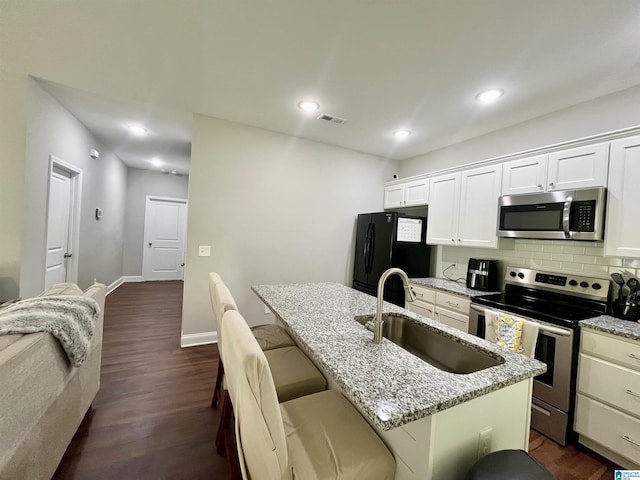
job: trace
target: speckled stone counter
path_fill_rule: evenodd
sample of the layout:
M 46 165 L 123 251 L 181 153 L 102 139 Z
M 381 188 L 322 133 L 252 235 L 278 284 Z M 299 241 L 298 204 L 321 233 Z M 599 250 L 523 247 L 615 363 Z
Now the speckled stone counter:
M 376 313 L 376 298 L 342 285 L 333 283 L 314 284 L 260 285 L 252 287 L 254 291 L 284 324 L 300 346 L 312 357 L 339 386 L 347 397 L 381 430 L 388 430 L 446 409 L 544 372 L 547 368 L 543 363 L 509 351 L 486 341 L 385 302 L 384 312 L 404 313 L 426 328 L 439 330 L 444 335 L 486 352 L 495 358 L 505 359 L 503 364 L 468 374 L 449 373 L 432 366 L 386 339 L 380 344 L 373 344 L 373 334 L 355 320 L 355 316 Z
M 493 291 L 483 291 L 467 288 L 465 284 L 459 283 L 455 281 L 442 278 L 428 277 L 426 278 L 411 278 L 410 281 L 414 283 L 449 293 L 457 294 L 469 297 L 492 294 L 493 293 L 500 293 Z
M 583 328 L 587 328 L 612 334 L 633 340 L 640 341 L 640 323 L 633 321 L 622 320 L 608 315 L 601 316 L 581 321 L 579 325 Z

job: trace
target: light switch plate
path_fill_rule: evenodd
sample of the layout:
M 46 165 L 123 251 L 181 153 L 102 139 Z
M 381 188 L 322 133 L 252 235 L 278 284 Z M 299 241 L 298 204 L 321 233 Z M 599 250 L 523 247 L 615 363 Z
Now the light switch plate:
M 211 246 L 199 246 L 199 248 L 198 255 L 201 257 L 207 257 L 211 256 Z

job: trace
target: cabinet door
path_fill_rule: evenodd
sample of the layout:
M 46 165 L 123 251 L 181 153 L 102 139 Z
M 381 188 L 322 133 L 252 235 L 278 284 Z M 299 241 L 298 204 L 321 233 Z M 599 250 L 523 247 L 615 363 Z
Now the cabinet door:
M 407 182 L 405 185 L 404 196 L 404 206 L 411 206 L 428 205 L 429 179 L 420 179 Z
M 436 306 L 435 310 L 436 312 L 436 320 L 440 322 L 468 333 L 468 322 L 469 320 L 468 315 L 465 315 L 455 312 Z
M 397 184 L 395 185 L 385 186 L 384 191 L 384 203 L 383 207 L 386 209 L 391 208 L 397 208 L 402 207 L 404 202 L 405 188 L 405 184 Z
M 503 163 L 502 195 L 510 195 L 541 192 L 545 190 L 546 180 L 548 155 L 540 155 L 511 161 Z
M 456 245 L 457 229 L 459 213 L 460 185 L 461 177 L 460 173 L 454 173 L 431 178 L 429 189 L 429 213 L 427 217 L 427 244 Z
M 640 144 L 640 135 L 618 140 L 611 143 L 611 166 L 609 175 L 607 209 L 605 237 L 605 256 L 640 257 L 640 223 L 637 218 L 638 210 L 640 203 Z
M 561 151 L 549 154 L 547 180 L 547 191 L 606 186 L 607 182 L 609 151 L 609 143 L 603 143 Z
M 502 164 L 462 171 L 460 202 L 460 217 L 458 223 L 457 245 L 490 248 L 497 248 L 498 240 L 497 233 L 498 201 L 500 195 L 502 183 Z

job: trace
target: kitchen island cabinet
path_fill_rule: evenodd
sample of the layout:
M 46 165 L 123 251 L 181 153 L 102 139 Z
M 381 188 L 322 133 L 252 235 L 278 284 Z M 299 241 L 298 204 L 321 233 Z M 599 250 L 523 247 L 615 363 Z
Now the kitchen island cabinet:
M 373 427 L 394 454 L 397 464 L 396 479 L 439 479 L 462 478 L 481 453 L 510 448 L 528 449 L 532 378 L 546 370 L 545 364 L 523 355 L 517 354 L 438 322 L 420 316 L 385 302 L 384 311 L 404 314 L 423 328 L 436 330 L 442 335 L 481 351 L 503 363 L 468 374 L 456 374 L 436 368 L 386 339 L 379 344 L 372 343 L 372 333 L 355 320 L 356 316 L 375 314 L 376 298 L 338 284 L 322 283 L 318 284 L 254 285 L 253 290 L 274 314 L 296 342 L 326 375 L 330 388 L 339 389 Z

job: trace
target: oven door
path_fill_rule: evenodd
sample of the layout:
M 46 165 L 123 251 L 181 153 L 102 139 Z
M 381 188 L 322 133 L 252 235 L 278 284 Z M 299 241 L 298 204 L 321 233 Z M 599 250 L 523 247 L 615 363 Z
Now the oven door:
M 565 412 L 570 411 L 571 397 L 571 377 L 574 330 L 560 327 L 518 315 L 519 317 L 540 324 L 535 353 L 535 358 L 547 365 L 547 372 L 534 378 L 533 396 Z M 469 332 L 482 338 L 486 338 L 485 331 L 485 308 L 478 305 L 472 304 L 470 308 L 469 325 Z M 492 308 L 488 310 L 515 315 L 507 311 Z

